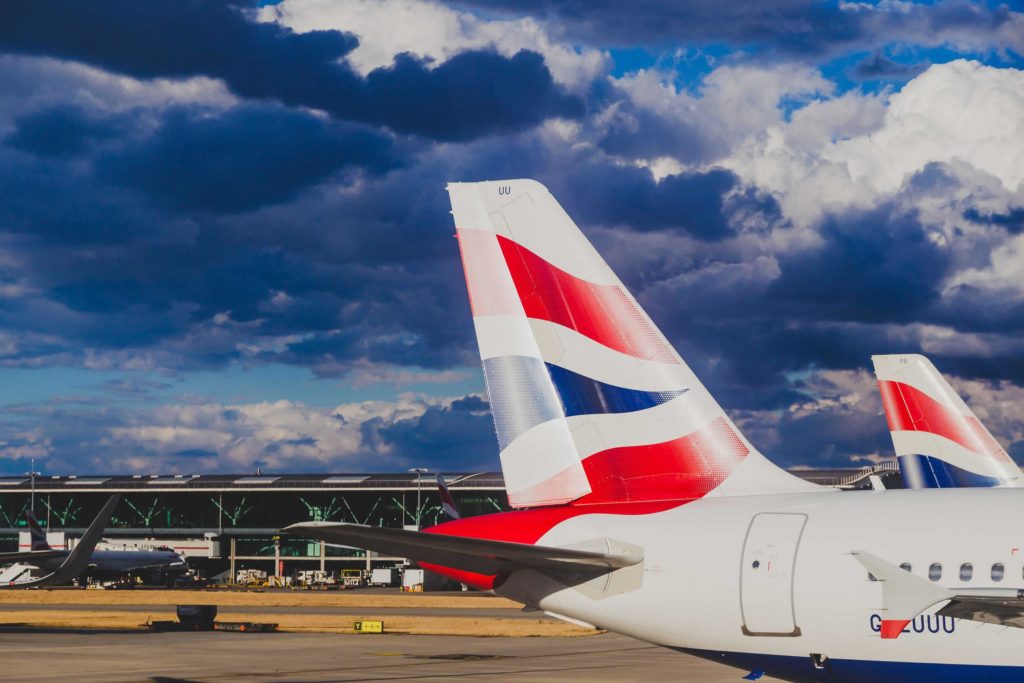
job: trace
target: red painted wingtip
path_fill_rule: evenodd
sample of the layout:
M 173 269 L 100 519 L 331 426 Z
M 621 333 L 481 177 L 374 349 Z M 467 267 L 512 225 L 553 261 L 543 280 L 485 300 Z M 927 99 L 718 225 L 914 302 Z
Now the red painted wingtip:
M 910 622 L 912 620 L 882 620 L 881 625 L 881 639 L 897 639 L 899 636 Z

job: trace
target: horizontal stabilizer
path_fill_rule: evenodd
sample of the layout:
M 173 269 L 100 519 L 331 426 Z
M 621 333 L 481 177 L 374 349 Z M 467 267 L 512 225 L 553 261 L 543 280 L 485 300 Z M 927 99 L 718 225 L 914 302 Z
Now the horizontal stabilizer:
M 643 558 L 640 552 L 631 548 L 614 548 L 623 552 L 613 552 L 614 543 L 606 540 L 601 541 L 607 552 L 543 546 L 437 534 L 418 531 L 374 527 L 347 523 L 305 522 L 286 527 L 282 531 L 293 535 L 362 548 L 389 555 L 485 575 L 494 575 L 527 568 L 544 569 L 558 569 L 602 573 L 638 564 Z
M 885 639 L 896 639 L 913 619 L 940 602 L 949 601 L 936 612 L 939 615 L 1014 628 L 1024 628 L 1024 591 L 1012 588 L 963 588 L 948 590 L 928 581 L 865 551 L 854 551 L 852 553 L 882 586 L 884 615 L 881 627 L 881 637 Z
M 954 597 L 953 593 L 878 557 L 865 551 L 852 551 L 856 558 L 882 586 L 883 596 L 881 634 L 882 639 L 896 639 L 912 620 L 929 608 L 943 601 Z

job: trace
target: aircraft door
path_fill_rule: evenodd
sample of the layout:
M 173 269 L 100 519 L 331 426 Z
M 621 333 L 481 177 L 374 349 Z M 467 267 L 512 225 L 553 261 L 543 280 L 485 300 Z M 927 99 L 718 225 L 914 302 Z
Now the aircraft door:
M 740 582 L 740 596 L 743 634 L 751 636 L 801 636 L 800 629 L 796 622 L 793 594 L 795 565 L 801 537 L 808 515 L 789 513 L 762 513 L 754 516 L 748 529 L 743 548 Z

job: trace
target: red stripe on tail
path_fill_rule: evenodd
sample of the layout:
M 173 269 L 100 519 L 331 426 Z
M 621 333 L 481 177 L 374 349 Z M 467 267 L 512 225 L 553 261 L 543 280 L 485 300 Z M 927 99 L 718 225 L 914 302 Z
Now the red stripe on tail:
M 517 243 L 499 235 L 497 238 L 527 317 L 552 322 L 574 330 L 587 337 L 608 347 L 634 357 L 669 363 L 679 363 L 676 355 L 622 288 L 618 286 L 590 283 L 563 271 Z
M 950 440 L 975 453 L 1002 460 L 1010 460 L 1008 456 L 999 444 L 987 431 L 977 418 L 963 414 L 937 401 L 913 386 L 898 381 L 878 380 L 886 416 L 891 431 L 912 431 L 932 433 Z
M 721 416 L 700 429 L 680 438 L 656 444 L 615 448 L 596 453 L 583 460 L 583 466 L 593 492 L 575 501 L 572 505 L 670 500 L 688 500 L 702 497 L 722 483 L 748 454 L 749 450 L 725 419 Z

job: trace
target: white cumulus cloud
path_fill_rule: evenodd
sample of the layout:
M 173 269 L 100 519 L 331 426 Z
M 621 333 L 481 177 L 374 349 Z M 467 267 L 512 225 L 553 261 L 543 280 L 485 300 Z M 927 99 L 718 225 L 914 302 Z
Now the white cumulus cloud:
M 826 211 L 853 206 L 867 207 L 899 191 L 912 176 L 934 162 L 972 168 L 978 176 L 996 178 L 1006 192 L 1019 195 L 1024 191 L 1024 70 L 992 68 L 973 61 L 959 60 L 932 66 L 883 103 L 876 97 L 856 94 L 810 106 L 795 113 L 791 121 L 768 128 L 762 136 L 748 138 L 725 164 L 746 180 L 777 194 L 787 215 L 799 223 L 810 223 Z

